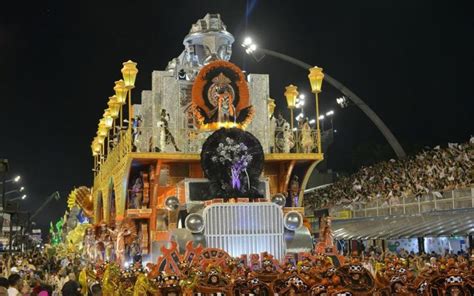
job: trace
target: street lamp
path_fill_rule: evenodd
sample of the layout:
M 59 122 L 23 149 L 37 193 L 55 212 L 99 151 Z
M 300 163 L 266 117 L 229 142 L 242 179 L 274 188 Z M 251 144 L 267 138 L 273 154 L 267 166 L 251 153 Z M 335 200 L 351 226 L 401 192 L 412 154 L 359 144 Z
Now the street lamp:
M 290 108 L 291 122 L 291 130 L 293 130 L 293 109 L 295 108 L 296 104 L 296 99 L 298 95 L 297 86 L 290 84 L 289 86 L 285 87 L 286 90 L 284 94 L 285 95 L 288 107 L 289 110 Z
M 114 95 L 109 97 L 108 105 L 110 113 L 110 115 L 113 119 L 117 119 L 118 118 L 120 109 L 121 103 L 119 103 L 116 95 Z
M 91 145 L 92 154 L 94 158 L 94 170 L 96 170 L 98 166 L 100 158 L 101 149 L 101 145 L 99 142 L 98 137 L 95 137 Z
M 119 116 L 120 111 L 121 109 L 121 105 L 118 101 L 116 95 L 109 97 L 108 106 L 109 114 L 111 118 L 112 116 L 113 122 L 113 128 L 112 126 L 113 131 L 112 132 L 114 136 L 115 134 L 115 121 Z
M 5 192 L 5 196 L 6 195 L 17 192 L 23 192 L 25 188 L 23 186 L 17 189 L 13 190 L 12 190 Z
M 123 67 L 121 70 L 123 77 L 124 85 L 125 87 L 128 91 L 128 103 L 129 113 L 128 111 L 129 117 L 129 129 L 131 129 L 132 125 L 132 120 L 133 114 L 131 103 L 131 91 L 135 86 L 136 74 L 137 76 L 138 70 L 136 66 L 138 64 L 130 60 L 127 60 L 129 61 L 123 63 Z
M 110 109 L 106 109 L 105 111 L 104 109 L 103 117 L 105 125 L 108 129 L 111 129 L 113 126 L 113 117 L 111 115 Z
M 106 123 L 104 118 L 100 119 L 98 127 L 98 136 L 102 138 L 102 145 L 103 149 L 102 154 L 103 154 L 105 158 L 108 152 L 107 150 L 108 148 L 106 144 L 107 142 L 109 128 Z
M 99 159 L 99 163 L 102 164 L 102 160 L 104 159 L 104 146 L 105 134 L 104 136 L 103 132 L 99 132 L 99 129 L 97 132 L 97 141 L 100 146 L 100 150 L 101 148 L 99 155 L 100 153 Z
M 0 184 L 14 182 L 14 183 L 18 183 L 21 179 L 21 176 L 17 175 L 19 176 L 17 176 L 14 178 L 10 179 L 0 182 Z
M 8 202 L 12 202 L 18 200 L 25 200 L 27 196 L 26 194 L 23 195 L 12 199 L 8 199 Z
M 122 130 L 123 118 L 123 105 L 126 103 L 127 89 L 123 80 L 119 80 L 115 82 L 114 90 L 116 95 L 109 98 L 115 97 L 117 103 L 120 104 L 120 130 Z
M 318 96 L 321 91 L 322 83 L 324 78 L 323 69 L 316 66 L 309 69 L 310 72 L 308 76 L 310 83 L 312 92 L 315 94 L 315 100 L 316 118 L 319 118 L 319 103 Z M 321 139 L 320 128 L 319 119 L 316 123 L 317 133 L 317 141 L 318 153 L 322 153 L 321 146 Z

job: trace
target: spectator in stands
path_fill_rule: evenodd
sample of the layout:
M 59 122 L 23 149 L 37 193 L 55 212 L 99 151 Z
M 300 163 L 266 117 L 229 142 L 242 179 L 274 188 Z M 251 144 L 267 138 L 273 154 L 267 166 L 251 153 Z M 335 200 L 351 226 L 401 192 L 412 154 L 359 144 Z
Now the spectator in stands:
M 366 167 L 362 167 L 359 171 L 348 177 L 343 177 L 330 186 L 325 187 L 311 193 L 305 197 L 305 204 L 316 208 L 327 207 L 333 205 L 348 205 L 354 202 L 360 202 L 364 203 L 378 200 L 380 205 L 398 205 L 404 199 L 415 197 L 420 198 L 430 192 L 438 198 L 442 197 L 441 191 L 467 187 L 472 184 L 472 160 L 474 156 L 474 139 L 471 138 L 470 142 L 462 144 L 449 143 L 447 147 L 442 149 L 438 146 L 430 150 L 426 150 L 412 157 L 402 160 L 390 160 Z

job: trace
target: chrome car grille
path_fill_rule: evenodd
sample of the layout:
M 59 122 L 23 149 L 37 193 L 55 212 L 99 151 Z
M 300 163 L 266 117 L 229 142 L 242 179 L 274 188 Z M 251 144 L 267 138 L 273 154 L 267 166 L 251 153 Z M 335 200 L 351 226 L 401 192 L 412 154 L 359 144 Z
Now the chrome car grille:
M 283 237 L 284 230 L 282 209 L 274 203 L 266 203 L 257 202 L 255 203 L 233 203 L 213 204 L 206 207 L 203 214 L 205 223 L 205 229 L 204 231 L 207 247 L 218 248 L 226 250 L 231 256 L 238 257 L 243 254 L 259 254 L 263 252 L 267 252 L 278 259 L 282 259 L 285 252 L 285 247 Z

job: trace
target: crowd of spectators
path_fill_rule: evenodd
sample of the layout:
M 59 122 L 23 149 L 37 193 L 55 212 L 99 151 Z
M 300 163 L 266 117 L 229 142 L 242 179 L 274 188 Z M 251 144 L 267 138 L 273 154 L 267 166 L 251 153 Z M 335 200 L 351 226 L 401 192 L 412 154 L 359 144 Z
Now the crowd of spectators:
M 399 203 L 402 198 L 419 197 L 431 193 L 440 198 L 443 191 L 469 187 L 472 183 L 473 169 L 472 161 L 474 157 L 474 137 L 470 141 L 462 144 L 450 143 L 444 148 L 438 146 L 405 159 L 392 159 L 369 166 L 363 167 L 355 173 L 347 177 L 343 177 L 331 185 L 316 190 L 305 196 L 305 203 L 315 209 L 358 202 L 365 203 L 376 200 L 381 201 L 381 204 L 389 205 Z
M 0 256 L 0 295 L 17 296 L 21 295 L 36 296 L 84 295 L 81 291 L 81 287 L 77 280 L 80 272 L 84 265 L 84 261 L 79 257 L 71 255 L 67 256 L 51 256 L 41 251 L 36 251 L 19 254 L 10 255 L 6 253 Z M 99 293 L 91 294 L 86 295 L 101 295 L 99 290 Z

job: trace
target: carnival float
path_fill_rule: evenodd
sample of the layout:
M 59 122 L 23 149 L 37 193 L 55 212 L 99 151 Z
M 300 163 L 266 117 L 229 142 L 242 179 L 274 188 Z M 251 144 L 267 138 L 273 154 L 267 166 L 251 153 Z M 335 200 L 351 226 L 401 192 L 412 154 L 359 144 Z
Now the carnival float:
M 305 119 L 296 127 L 274 111 L 276 106 L 269 94 L 269 76 L 265 74 L 247 74 L 230 61 L 234 38 L 227 30 L 218 14 L 208 14 L 193 25 L 183 41 L 185 49 L 178 57 L 171 60 L 165 70 L 152 72 L 152 89 L 140 92 L 140 104 L 132 104 L 132 92 L 138 70 L 134 61 L 125 62 L 122 69 L 123 79 L 115 82 L 114 95 L 110 97 L 91 147 L 94 163 L 94 178 L 92 187 L 82 186 L 73 190 L 68 199 L 69 209 L 64 218 L 51 226 L 52 246 L 56 251 L 79 254 L 90 263 L 79 277 L 85 286 L 90 281 L 101 281 L 104 295 L 386 295 L 409 293 L 421 295 L 430 289 L 455 287 L 468 292 L 467 266 L 453 261 L 445 270 L 426 270 L 439 275 L 439 282 L 425 280 L 421 277 L 414 278 L 395 257 L 379 269 L 375 277 L 363 267 L 357 255 L 346 262 L 334 246 L 329 217 L 321 225 L 319 242 L 314 246 L 309 224 L 304 215 L 303 193 L 314 168 L 323 158 L 319 128 L 312 129 Z M 324 76 L 321 68 L 313 67 L 308 78 L 317 99 Z M 285 95 L 289 107 L 294 106 L 298 93 L 295 85 L 286 87 Z

